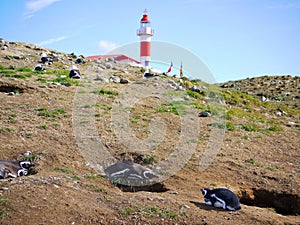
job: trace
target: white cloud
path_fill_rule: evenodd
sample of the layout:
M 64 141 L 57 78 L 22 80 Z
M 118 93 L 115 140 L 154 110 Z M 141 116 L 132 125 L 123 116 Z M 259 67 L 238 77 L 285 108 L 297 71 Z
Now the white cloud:
M 62 37 L 53 38 L 43 41 L 42 41 L 39 43 L 37 44 L 43 46 L 51 44 L 57 42 L 67 39 L 67 37 L 65 36 L 60 36 Z
M 104 40 L 100 40 L 98 43 L 98 46 L 101 53 L 105 53 L 110 51 L 118 47 L 118 44 L 117 44 L 113 42 Z
M 47 7 L 51 5 L 56 2 L 60 1 L 62 0 L 31 0 L 26 2 L 26 13 L 25 11 L 24 16 L 27 20 L 28 19 L 34 16 L 34 14 L 42 9 Z

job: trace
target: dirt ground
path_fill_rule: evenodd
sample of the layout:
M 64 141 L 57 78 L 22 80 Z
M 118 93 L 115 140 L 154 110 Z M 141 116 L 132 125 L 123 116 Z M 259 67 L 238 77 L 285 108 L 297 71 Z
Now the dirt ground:
M 248 131 L 243 129 L 227 130 L 224 135 L 208 124 L 214 123 L 214 117 L 197 117 L 201 110 L 196 108 L 194 115 L 186 114 L 187 121 L 183 120 L 185 116 L 176 114 L 154 87 L 164 87 L 172 78 L 143 78 L 135 73 L 136 68 L 121 67 L 116 71 L 111 69 L 102 73 L 111 74 L 131 80 L 129 84 L 105 83 L 95 79 L 92 62 L 80 67 L 84 74 L 80 85 L 65 86 L 53 83 L 43 83 L 34 76 L 23 79 L 8 77 L 2 74 L 0 78 L 0 118 L 0 160 L 18 160 L 24 158 L 24 152 L 31 150 L 36 167 L 30 176 L 0 180 L 0 224 L 169 224 L 300 224 L 300 194 L 299 139 L 299 126 L 287 126 L 288 121 L 294 121 L 299 124 L 299 115 L 291 114 L 276 118 L 266 107 L 259 105 L 253 110 L 264 115 L 266 119 L 276 119 L 283 129 L 273 132 Z M 106 158 L 98 148 L 104 147 L 116 160 L 126 159 L 154 167 L 167 159 L 180 144 L 182 139 L 189 140 L 186 136 L 185 126 L 189 127 L 190 120 L 194 120 L 200 127 L 197 139 L 193 139 L 185 152 L 173 161 L 169 176 L 158 185 L 134 191 L 113 184 L 101 176 L 101 168 L 97 166 L 98 159 Z M 206 206 L 200 191 L 203 187 L 226 187 L 235 192 L 240 199 L 242 210 L 230 212 Z M 150 150 L 136 149 L 129 136 L 125 139 L 121 137 L 123 127 L 132 133 L 134 137 L 150 145 Z M 157 129 L 150 124 L 158 117 L 166 124 L 159 130 L 166 130 L 163 137 L 145 141 Z M 141 97 L 135 103 L 131 93 L 150 88 L 152 97 Z M 12 59 L 8 63 L 2 56 L 0 65 L 6 66 L 13 64 L 20 67 L 33 65 Z M 231 118 L 235 124 L 243 124 L 246 118 Z M 211 148 L 217 151 L 207 150 L 213 141 L 217 143 Z M 210 101 L 204 98 L 195 100 L 201 103 Z M 125 113 L 117 111 L 121 107 L 130 111 Z M 128 121 L 121 125 L 116 122 L 121 117 L 120 121 Z M 50 73 L 41 76 L 56 76 Z M 182 98 L 175 93 L 175 98 Z M 146 159 L 152 163 L 146 164 Z

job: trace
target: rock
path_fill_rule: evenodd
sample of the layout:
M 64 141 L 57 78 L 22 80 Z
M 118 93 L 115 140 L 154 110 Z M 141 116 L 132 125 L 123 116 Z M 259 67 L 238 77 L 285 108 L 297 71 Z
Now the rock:
M 186 88 L 190 89 L 193 85 L 193 83 L 187 80 L 188 81 L 186 81 L 183 83 Z
M 181 205 L 180 208 L 181 211 L 191 208 L 187 205 Z
M 108 69 L 112 68 L 112 64 L 110 63 L 106 63 L 105 66 L 106 69 Z
M 102 65 L 100 65 L 100 68 L 103 69 L 107 69 L 106 66 Z
M 121 78 L 120 81 L 121 84 L 126 84 L 130 82 L 127 80 L 127 79 Z
M 18 60 L 22 59 L 22 57 L 18 55 L 14 55 L 13 58 Z
M 183 88 L 180 84 L 177 88 L 178 92 L 179 91 L 183 90 Z
M 96 80 L 98 80 L 105 83 L 109 83 L 109 80 L 106 78 L 102 77 L 99 75 L 97 75 L 95 79 Z
M 113 76 L 112 75 L 109 79 L 109 81 L 116 83 L 120 83 L 120 78 Z
M 171 84 L 170 83 L 166 85 L 168 86 L 166 87 L 173 89 L 177 88 L 175 87 Z
M 184 100 L 190 100 L 190 96 L 188 95 L 187 94 L 184 98 Z
M 52 60 L 53 62 L 57 62 L 61 61 L 60 57 L 56 54 L 53 54 L 52 56 Z
M 291 127 L 296 125 L 296 123 L 291 121 L 289 121 L 288 123 L 287 121 L 287 126 Z
M 108 59 L 107 57 L 107 62 L 115 62 L 115 59 L 113 57 L 109 57 Z

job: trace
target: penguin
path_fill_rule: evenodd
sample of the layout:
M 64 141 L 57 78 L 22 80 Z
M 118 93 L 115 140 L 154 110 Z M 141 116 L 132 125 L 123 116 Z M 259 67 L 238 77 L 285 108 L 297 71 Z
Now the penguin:
M 34 69 L 36 71 L 45 71 L 45 69 L 41 64 L 37 64 Z
M 22 176 L 27 176 L 28 174 L 28 170 L 32 167 L 36 165 L 32 163 L 32 162 L 24 160 L 19 161 L 5 160 L 0 160 L 0 179 L 11 178 L 16 178 Z
M 41 61 L 44 65 L 46 62 L 49 62 L 49 60 L 46 53 L 43 52 L 41 55 Z
M 218 188 L 214 189 L 202 188 L 201 191 L 203 195 L 204 199 L 206 205 L 210 205 L 219 208 L 223 208 L 224 210 L 228 210 L 232 211 L 241 209 L 240 203 L 238 198 L 231 190 L 224 188 Z
M 139 164 L 129 161 L 120 161 L 108 167 L 104 170 L 105 173 L 108 178 L 118 178 L 136 180 L 145 180 L 154 178 L 158 177 L 152 170 Z
M 79 68 L 78 70 L 77 66 L 73 65 L 70 71 L 69 76 L 71 78 L 76 79 L 80 79 L 81 78 Z

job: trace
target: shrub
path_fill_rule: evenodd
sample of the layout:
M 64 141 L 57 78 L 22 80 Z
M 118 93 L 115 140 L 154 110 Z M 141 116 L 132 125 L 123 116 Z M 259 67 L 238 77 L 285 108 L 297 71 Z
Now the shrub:
M 143 162 L 146 164 L 152 164 L 157 162 L 157 157 L 154 155 L 148 155 L 144 154 L 142 157 Z
M 260 130 L 260 128 L 255 125 L 251 125 L 243 124 L 241 125 L 241 129 L 246 130 L 244 131 L 255 132 L 259 132 Z
M 119 93 L 116 91 L 107 90 L 103 89 L 99 89 L 101 90 L 93 90 L 92 93 L 102 95 L 108 95 L 117 96 Z
M 261 165 L 256 162 L 255 161 L 253 158 L 248 158 L 250 159 L 246 159 L 245 162 L 253 165 L 258 167 Z

